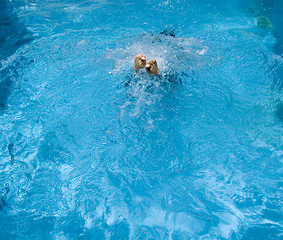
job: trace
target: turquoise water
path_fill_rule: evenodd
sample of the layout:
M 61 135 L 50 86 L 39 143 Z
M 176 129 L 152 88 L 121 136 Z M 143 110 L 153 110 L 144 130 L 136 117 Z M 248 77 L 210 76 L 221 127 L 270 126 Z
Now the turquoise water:
M 0 77 L 0 152 L 0 239 L 230 239 L 282 239 L 282 172 L 283 147 L 282 52 L 282 1 L 186 1 L 177 0 L 157 1 L 152 0 L 142 1 L 61 1 L 57 0 L 47 1 L 0 0 L 2 7 L 0 11 Z M 133 58 L 139 52 L 157 60 L 161 72 L 158 77 L 149 76 L 144 72 L 134 73 Z

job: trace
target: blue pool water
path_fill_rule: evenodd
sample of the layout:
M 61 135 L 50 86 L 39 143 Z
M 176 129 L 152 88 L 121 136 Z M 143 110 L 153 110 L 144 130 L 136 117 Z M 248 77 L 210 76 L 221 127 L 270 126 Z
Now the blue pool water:
M 155 1 L 113 0 L 73 1 L 61 0 L 0 0 L 0 129 L 0 239 L 215 239 L 283 239 L 282 195 L 283 151 L 283 97 L 282 22 L 283 2 L 279 0 L 265 1 L 169 0 Z M 162 74 L 153 78 L 142 72 L 137 74 L 133 70 L 133 58 L 139 52 L 157 60 Z

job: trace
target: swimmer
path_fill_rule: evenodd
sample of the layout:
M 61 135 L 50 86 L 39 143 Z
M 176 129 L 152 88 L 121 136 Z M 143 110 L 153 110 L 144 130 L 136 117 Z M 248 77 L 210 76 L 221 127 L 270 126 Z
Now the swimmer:
M 146 65 L 146 60 L 145 55 L 141 54 L 137 54 L 139 55 L 136 55 L 134 60 L 135 64 L 134 69 L 137 70 L 141 68 L 144 68 Z
M 146 64 L 145 67 L 148 72 L 156 75 L 159 74 L 159 69 L 157 63 L 155 59 L 151 59 L 153 60 L 149 60 Z

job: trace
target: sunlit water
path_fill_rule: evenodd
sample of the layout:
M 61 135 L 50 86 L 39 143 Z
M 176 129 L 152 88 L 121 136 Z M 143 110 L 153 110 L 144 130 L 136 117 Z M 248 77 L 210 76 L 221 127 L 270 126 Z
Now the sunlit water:
M 1 108 L 0 117 L 1 138 L 0 187 L 0 239 L 263 239 L 282 239 L 282 172 L 283 147 L 282 52 L 282 1 L 178 1 L 129 1 L 75 1 L 43 0 L 33 1 L 13 0 L 9 2 L 2 0 L 2 13 L 0 91 Z M 155 78 L 142 71 L 133 72 L 133 57 L 140 53 L 146 54 L 147 59 L 156 58 L 162 73 Z

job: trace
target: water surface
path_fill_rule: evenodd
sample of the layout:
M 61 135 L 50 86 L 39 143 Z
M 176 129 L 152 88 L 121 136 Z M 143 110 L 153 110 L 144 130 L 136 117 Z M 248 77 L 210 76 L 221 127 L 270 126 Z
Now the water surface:
M 15 31 L 6 31 L 1 46 L 1 50 L 0 90 L 1 110 L 0 114 L 1 140 L 0 187 L 1 191 L 0 208 L 1 239 L 278 239 L 282 238 L 282 159 L 283 155 L 282 49 L 281 25 L 282 5 L 280 1 L 263 2 L 253 1 L 155 1 L 31 1 L 11 0 L 3 10 Z M 162 74 L 158 77 L 149 76 L 144 72 L 134 73 L 133 58 L 139 52 L 157 60 Z M 18 45 L 11 44 L 9 39 L 17 39 Z

